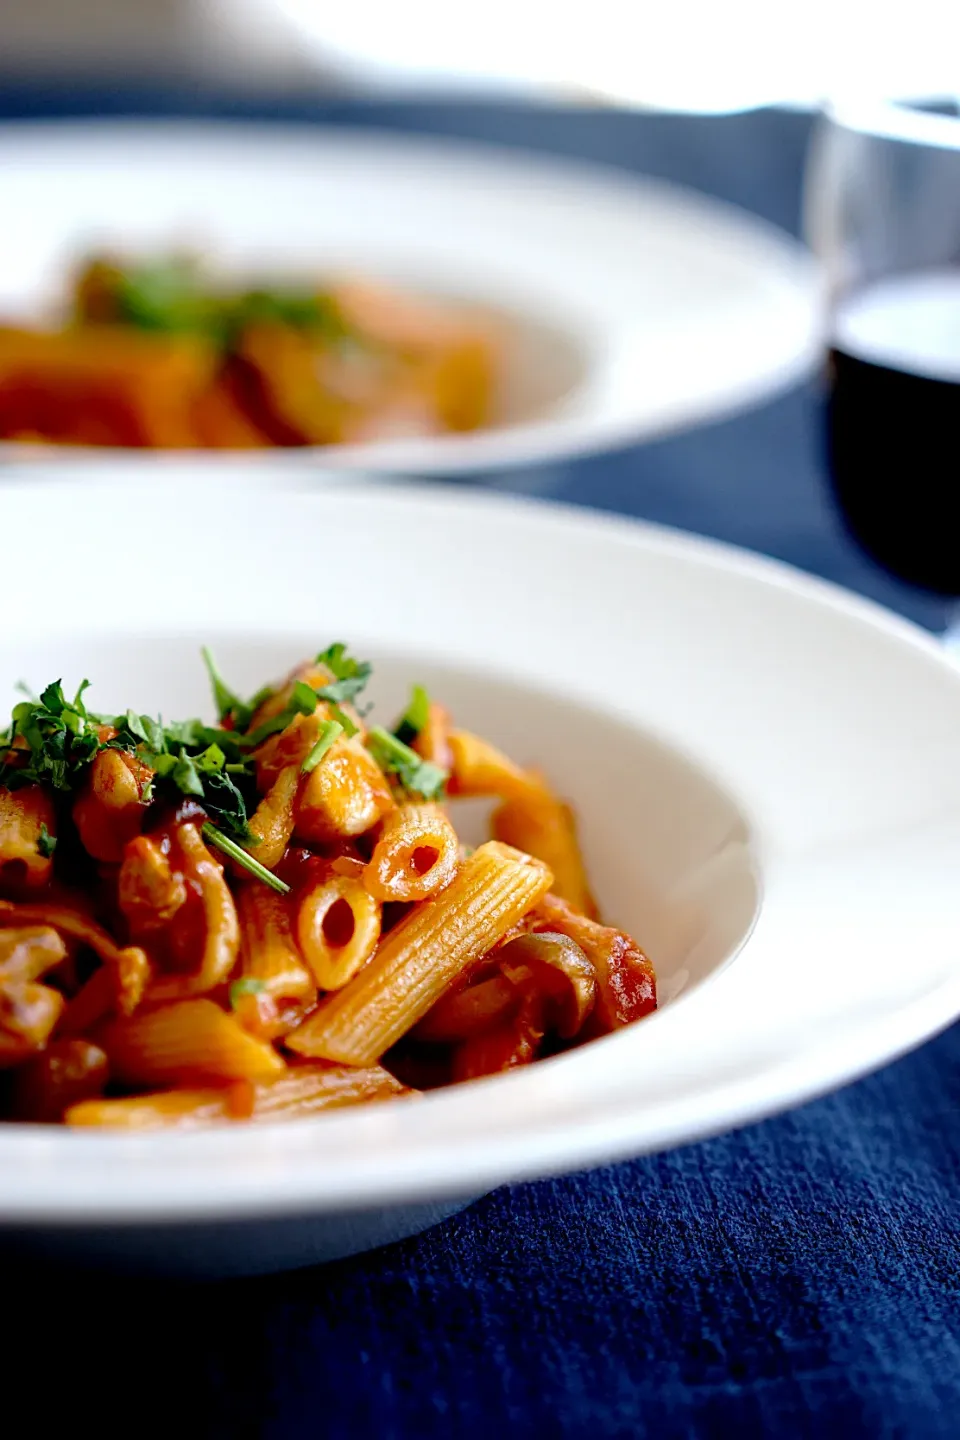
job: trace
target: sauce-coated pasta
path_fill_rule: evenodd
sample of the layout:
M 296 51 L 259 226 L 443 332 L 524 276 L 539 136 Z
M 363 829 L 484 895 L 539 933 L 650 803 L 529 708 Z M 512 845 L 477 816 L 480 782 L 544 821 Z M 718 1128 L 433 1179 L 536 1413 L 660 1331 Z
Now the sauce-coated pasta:
M 20 701 L 0 742 L 0 1119 L 135 1131 L 278 1120 L 362 1102 L 385 1100 L 526 1065 L 641 1018 L 657 1007 L 654 969 L 633 938 L 600 923 L 578 848 L 573 814 L 540 773 L 525 769 L 479 737 L 453 729 L 446 711 L 415 686 L 409 710 L 389 729 L 361 718 L 356 702 L 372 669 L 336 644 L 247 702 L 234 694 L 204 651 L 218 712 L 217 723 L 96 714 L 54 682 L 36 699 Z M 455 833 L 456 797 L 492 796 L 494 838 L 470 851 Z

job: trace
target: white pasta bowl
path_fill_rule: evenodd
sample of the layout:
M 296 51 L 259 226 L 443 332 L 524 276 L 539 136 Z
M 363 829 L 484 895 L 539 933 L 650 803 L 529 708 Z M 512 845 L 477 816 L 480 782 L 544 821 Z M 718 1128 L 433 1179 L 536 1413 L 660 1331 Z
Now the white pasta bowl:
M 250 687 L 337 638 L 375 661 L 374 701 L 392 719 L 412 679 L 422 681 L 468 725 L 547 773 L 577 811 L 588 866 L 605 916 L 635 934 L 659 969 L 661 1010 L 635 1027 L 517 1072 L 408 1099 L 270 1126 L 128 1136 L 25 1126 L 0 1127 L 0 1222 L 8 1239 L 100 1259 L 224 1273 L 315 1262 L 409 1235 L 492 1186 L 681 1144 L 761 1117 L 840 1085 L 917 1044 L 960 1014 L 960 676 L 928 636 L 876 607 L 784 567 L 717 545 L 628 522 L 484 495 L 337 482 L 318 489 L 283 472 L 230 485 L 200 469 L 169 476 L 148 514 L 132 498 L 139 469 L 16 481 L 3 489 L 7 611 L 20 617 L 0 637 L 0 696 L 6 705 L 18 680 L 92 679 L 95 706 L 193 714 L 207 702 L 198 646 L 207 641 L 239 688 Z

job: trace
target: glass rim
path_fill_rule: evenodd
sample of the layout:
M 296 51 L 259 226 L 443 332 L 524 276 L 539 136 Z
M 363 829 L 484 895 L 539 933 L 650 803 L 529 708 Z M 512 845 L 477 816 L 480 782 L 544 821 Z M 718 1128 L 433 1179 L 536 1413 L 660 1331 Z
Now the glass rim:
M 960 151 L 960 108 L 955 116 L 918 107 L 932 102 L 924 97 L 887 99 L 856 97 L 843 97 L 829 100 L 823 105 L 823 115 L 834 126 L 872 138 Z

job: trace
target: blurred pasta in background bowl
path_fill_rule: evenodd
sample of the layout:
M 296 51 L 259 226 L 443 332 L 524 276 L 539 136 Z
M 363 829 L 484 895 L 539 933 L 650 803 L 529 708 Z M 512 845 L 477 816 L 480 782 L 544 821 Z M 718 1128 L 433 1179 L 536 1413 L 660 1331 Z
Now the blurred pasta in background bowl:
M 168 450 L 212 449 L 241 451 L 357 443 L 381 439 L 469 432 L 494 421 L 503 340 L 489 319 L 363 282 L 345 281 L 323 288 L 290 278 L 231 286 L 194 256 L 174 253 L 133 259 L 94 255 L 77 267 L 60 324 L 0 325 L 0 442 Z

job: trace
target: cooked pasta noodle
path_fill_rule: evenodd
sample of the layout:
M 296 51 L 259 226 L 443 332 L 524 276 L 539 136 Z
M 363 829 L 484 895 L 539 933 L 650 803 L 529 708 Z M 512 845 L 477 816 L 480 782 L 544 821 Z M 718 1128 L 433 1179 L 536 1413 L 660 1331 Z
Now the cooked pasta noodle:
M 457 869 L 459 857 L 459 840 L 450 821 L 435 804 L 400 805 L 385 821 L 369 863 L 364 871 L 364 884 L 369 892 L 382 901 L 414 902 L 424 900 L 448 884 Z
M 55 681 L 37 700 L 18 702 L 0 753 L 0 1118 L 130 1132 L 281 1120 L 491 1075 L 531 1063 L 641 1018 L 657 1007 L 654 967 L 629 935 L 599 922 L 576 838 L 573 813 L 545 780 L 475 734 L 453 728 L 451 717 L 419 687 L 392 731 L 362 719 L 358 700 L 372 668 L 335 644 L 247 702 L 230 690 L 206 651 L 218 722 L 96 715 Z M 457 797 L 494 797 L 493 838 L 471 850 L 456 834 Z
M 328 992 L 338 990 L 348 983 L 372 956 L 379 941 L 381 929 L 381 911 L 379 902 L 359 880 L 332 872 L 329 877 L 303 895 L 298 910 L 296 931 L 301 951 L 320 989 Z
M 349 985 L 325 1001 L 314 1015 L 288 1037 L 289 1046 L 299 1053 L 354 1064 L 372 1064 L 425 1014 L 448 985 L 493 947 L 506 930 L 547 892 L 553 876 L 544 864 L 496 842 L 487 842 L 462 864 L 456 877 L 434 902 L 418 906 L 387 935 L 370 964 Z
M 311 1063 L 294 1068 L 273 1079 L 254 1084 L 248 1117 L 253 1123 L 296 1118 L 347 1105 L 410 1095 L 410 1091 L 380 1066 L 362 1068 Z M 223 1088 L 174 1090 L 130 1098 L 76 1103 L 66 1113 L 67 1123 L 76 1126 L 102 1126 L 130 1130 L 169 1128 L 181 1129 L 196 1128 L 228 1121 L 231 1117 L 230 1092 Z
M 575 822 L 571 808 L 556 797 L 545 785 L 533 786 L 509 799 L 494 812 L 491 823 L 494 835 L 505 843 L 541 856 L 554 872 L 554 893 L 584 915 L 595 919 L 598 909 L 590 892 L 576 834 Z

